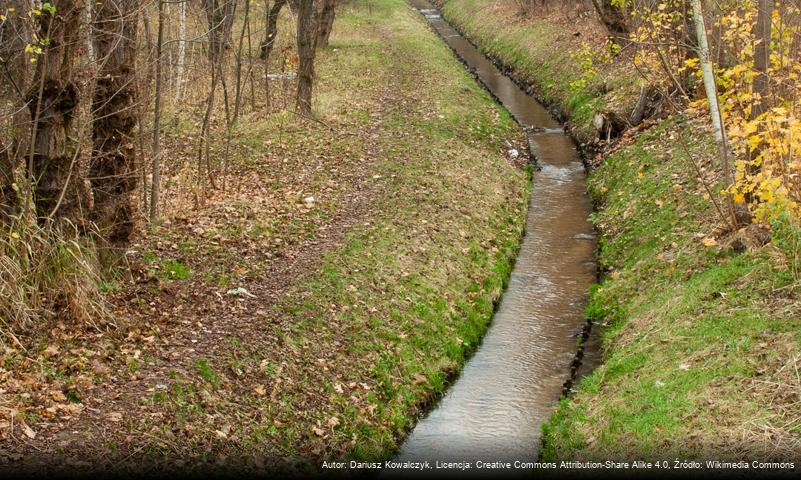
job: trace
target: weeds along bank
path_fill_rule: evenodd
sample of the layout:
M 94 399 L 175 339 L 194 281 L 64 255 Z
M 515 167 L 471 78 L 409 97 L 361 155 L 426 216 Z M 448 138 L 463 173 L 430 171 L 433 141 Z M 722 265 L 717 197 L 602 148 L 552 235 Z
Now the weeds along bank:
M 602 281 L 592 290 L 587 315 L 603 327 L 604 364 L 582 380 L 573 397 L 563 400 L 544 429 L 543 457 L 547 460 L 630 458 L 796 458 L 801 451 L 801 435 L 797 422 L 801 412 L 797 398 L 801 309 L 797 294 L 799 231 L 778 221 L 771 231 L 754 225 L 734 235 L 721 237 L 715 226 L 722 223 L 706 189 L 719 193 L 714 172 L 715 144 L 704 117 L 681 120 L 669 119 L 651 123 L 640 133 L 626 133 L 590 175 L 589 188 L 598 208 L 594 219 L 600 234 Z M 585 72 L 577 60 L 588 43 L 603 45 L 606 33 L 584 16 L 553 15 L 521 17 L 511 3 L 486 0 L 449 0 L 441 2 L 445 17 L 494 58 L 508 67 L 517 77 L 571 117 L 574 135 L 585 143 L 598 134 L 591 128 L 594 114 L 616 105 L 624 111 L 636 104 L 636 77 L 620 62 L 605 66 L 590 82 L 579 82 Z
M 330 46 L 318 54 L 314 107 L 319 123 L 285 112 L 247 111 L 234 138 L 245 155 L 232 155 L 228 191 L 217 191 L 204 205 L 182 208 L 145 232 L 132 248 L 133 277 L 111 278 L 102 286 L 120 330 L 85 331 L 56 321 L 37 336 L 19 335 L 26 349 L 4 342 L 0 363 L 3 393 L 0 415 L 0 464 L 5 468 L 61 464 L 73 472 L 97 467 L 113 469 L 239 467 L 258 469 L 293 462 L 319 467 L 322 459 L 387 457 L 423 407 L 442 391 L 484 332 L 504 287 L 524 227 L 529 175 L 506 157 L 507 140 L 522 140 L 515 122 L 487 96 L 419 16 L 401 0 L 349 2 L 339 7 Z M 169 156 L 189 149 L 179 142 L 198 127 L 183 116 L 169 126 Z M 181 178 L 166 169 L 167 189 Z M 281 87 L 272 90 L 281 106 Z
M 593 122 L 595 113 L 612 109 L 624 110 L 636 102 L 639 89 L 636 76 L 624 65 L 609 63 L 602 75 L 587 75 L 581 58 L 590 54 L 588 49 L 605 45 L 608 35 L 601 24 L 592 20 L 593 12 L 589 10 L 572 10 L 565 12 L 563 8 L 551 6 L 543 10 L 543 16 L 521 13 L 514 2 L 489 2 L 485 0 L 437 0 L 446 18 L 458 28 L 488 56 L 500 65 L 530 93 L 536 97 L 570 125 L 571 132 L 583 145 L 596 139 L 597 133 Z

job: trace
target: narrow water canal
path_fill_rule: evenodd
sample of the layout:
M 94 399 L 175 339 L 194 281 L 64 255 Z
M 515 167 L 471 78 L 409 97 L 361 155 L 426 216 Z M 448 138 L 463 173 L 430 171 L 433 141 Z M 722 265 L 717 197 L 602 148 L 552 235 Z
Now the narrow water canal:
M 540 442 L 540 423 L 548 417 L 561 394 L 563 384 L 570 377 L 570 369 L 584 321 L 583 313 L 589 287 L 595 278 L 595 235 L 590 221 L 591 203 L 586 193 L 585 172 L 575 145 L 545 108 L 524 92 L 447 23 L 427 0 L 411 0 L 412 5 L 428 19 L 432 26 L 524 128 L 531 130 L 530 142 L 541 167 L 533 176 L 533 190 L 528 213 L 526 234 L 507 290 L 480 347 L 466 365 L 461 375 L 435 408 L 416 425 L 401 447 L 396 460 L 477 460 L 536 461 Z

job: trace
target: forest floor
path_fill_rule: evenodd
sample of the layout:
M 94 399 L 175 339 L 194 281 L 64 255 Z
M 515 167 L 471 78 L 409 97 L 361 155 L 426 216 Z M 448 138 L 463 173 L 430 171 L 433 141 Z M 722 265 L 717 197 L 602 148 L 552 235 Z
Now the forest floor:
M 788 460 L 801 455 L 801 375 L 801 307 L 798 284 L 787 265 L 794 253 L 785 249 L 787 230 L 776 226 L 771 232 L 757 224 L 726 236 L 708 193 L 719 191 L 714 165 L 715 149 L 707 118 L 692 116 L 682 122 L 674 118 L 648 122 L 609 145 L 599 140 L 591 124 L 594 112 L 612 107 L 630 112 L 638 95 L 637 77 L 626 53 L 580 85 L 574 82 L 584 74 L 575 58 L 580 52 L 604 45 L 606 36 L 590 12 L 560 9 L 521 16 L 514 5 L 490 0 L 441 0 L 444 16 L 521 81 L 569 119 L 572 132 L 580 142 L 607 149 L 587 161 L 597 167 L 591 173 L 588 186 L 598 209 L 593 219 L 599 231 L 601 283 L 592 290 L 587 314 L 603 331 L 603 364 L 582 380 L 573 397 L 564 399 L 544 429 L 544 460 L 675 459 Z
M 245 114 L 237 130 L 226 188 L 213 191 L 205 202 L 192 204 L 175 168 L 165 174 L 165 216 L 159 224 L 147 228 L 130 253 L 133 276 L 119 275 L 104 282 L 111 318 L 89 330 L 57 321 L 0 350 L 0 470 L 123 471 L 247 468 L 256 471 L 295 464 L 315 467 L 314 458 L 385 458 L 422 408 L 444 390 L 482 335 L 507 279 L 524 225 L 530 180 L 521 159 L 507 159 L 507 150 L 523 143 L 519 130 L 508 114 L 493 103 L 416 13 L 401 0 L 345 5 L 338 13 L 331 45 L 318 55 L 314 122 L 286 112 L 266 113 L 262 108 Z M 196 146 L 197 113 L 188 107 L 168 123 L 166 158 L 188 162 Z

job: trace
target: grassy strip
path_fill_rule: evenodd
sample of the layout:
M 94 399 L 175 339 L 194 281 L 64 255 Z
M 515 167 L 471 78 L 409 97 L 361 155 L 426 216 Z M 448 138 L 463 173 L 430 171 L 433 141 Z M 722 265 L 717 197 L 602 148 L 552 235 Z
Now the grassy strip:
M 321 275 L 314 276 L 284 299 L 283 309 L 292 319 L 283 340 L 292 345 L 331 345 L 333 356 L 325 359 L 326 371 L 308 362 L 308 357 L 289 355 L 278 361 L 301 382 L 294 391 L 283 397 L 274 414 L 283 426 L 286 453 L 304 453 L 289 445 L 294 444 L 330 459 L 331 453 L 358 458 L 383 458 L 394 452 L 398 439 L 430 402 L 442 393 L 486 328 L 507 281 L 524 226 L 528 192 L 527 175 L 504 159 L 502 141 L 520 135 L 513 119 L 481 90 L 440 40 L 426 26 L 423 19 L 401 0 L 383 0 L 343 10 L 338 17 L 332 55 L 321 62 L 321 106 L 335 105 L 352 92 L 337 90 L 335 77 L 365 84 L 369 89 L 388 81 L 392 93 L 384 105 L 381 131 L 376 136 L 380 159 L 374 177 L 383 182 L 385 190 L 376 200 L 370 222 L 350 234 L 345 247 L 325 256 Z M 316 401 L 309 406 L 309 390 L 319 390 Z
M 336 46 L 347 51 L 347 31 L 390 32 L 358 57 L 375 60 L 373 68 L 391 75 L 397 97 L 386 110 L 378 146 L 383 155 L 378 174 L 389 181 L 368 227 L 352 234 L 345 248 L 326 256 L 322 276 L 316 277 L 287 300 L 299 326 L 293 335 L 302 338 L 309 329 L 317 329 L 345 344 L 345 358 L 330 363 L 337 372 L 324 380 L 326 401 L 313 415 L 324 422 L 334 416 L 339 420 L 325 444 L 345 445 L 349 456 L 357 458 L 381 458 L 393 453 L 397 439 L 431 400 L 442 393 L 485 330 L 507 280 L 524 225 L 528 190 L 526 176 L 503 159 L 501 139 L 517 136 L 517 125 L 475 83 L 447 48 L 401 0 L 372 1 L 370 10 L 352 9 L 339 17 Z M 349 72 L 348 78 L 370 78 L 372 72 Z M 363 402 L 353 398 L 355 390 L 367 391 Z M 354 387 L 352 381 L 366 379 L 368 384 Z M 299 306 L 296 298 L 306 298 Z
M 731 247 L 704 244 L 703 239 L 714 237 L 713 226 L 719 222 L 704 187 L 700 183 L 689 159 L 711 171 L 713 140 L 704 132 L 703 123 L 665 121 L 606 159 L 602 166 L 590 176 L 589 189 L 600 208 L 594 219 L 600 232 L 600 263 L 609 274 L 591 293 L 588 316 L 608 325 L 604 335 L 605 363 L 582 381 L 574 398 L 564 399 L 544 430 L 544 459 L 680 458 L 778 458 L 798 452 L 801 439 L 798 397 L 788 392 L 799 388 L 796 361 L 801 354 L 801 314 L 788 265 L 794 258 L 791 251 L 742 239 L 750 248 L 745 253 Z M 547 101 L 561 103 L 577 125 L 580 137 L 592 115 L 607 99 L 589 89 L 568 87 L 582 73 L 571 59 L 572 46 L 559 40 L 559 34 L 542 20 L 510 24 L 484 0 L 445 0 L 444 13 L 490 53 L 537 86 Z M 798 232 L 789 227 L 773 231 L 775 236 L 793 237 Z M 616 66 L 598 74 L 607 78 Z M 627 81 L 611 89 L 627 89 Z

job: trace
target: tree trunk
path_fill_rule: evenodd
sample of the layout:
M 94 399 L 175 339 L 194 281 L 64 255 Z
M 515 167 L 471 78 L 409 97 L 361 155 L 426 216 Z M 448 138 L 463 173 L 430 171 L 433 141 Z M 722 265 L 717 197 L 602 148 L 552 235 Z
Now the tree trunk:
M 203 6 L 206 13 L 209 29 L 209 57 L 212 63 L 222 58 L 226 49 L 230 48 L 231 38 L 231 33 L 236 5 L 236 0 L 203 0 Z
M 770 62 L 770 49 L 772 25 L 772 17 L 774 6 L 774 0 L 758 0 L 758 14 L 755 29 L 755 37 L 758 43 L 755 47 L 754 55 L 754 67 L 756 74 L 753 80 L 753 93 L 758 97 L 754 102 L 751 114 L 752 119 L 756 118 L 764 113 L 766 109 L 766 102 L 769 91 L 768 90 L 769 83 L 768 70 Z
M 8 225 L 10 222 L 10 217 L 16 213 L 18 203 L 16 192 L 13 187 L 15 183 L 15 176 L 14 174 L 16 165 L 14 153 L 11 151 L 11 147 L 4 145 L 0 140 L 0 225 Z
M 180 101 L 182 96 L 183 90 L 186 50 L 186 2 L 182 0 L 179 4 L 179 31 L 178 54 L 176 69 L 176 100 Z
M 240 34 L 239 42 L 235 60 L 236 65 L 235 76 L 235 90 L 234 111 L 232 121 L 232 125 L 237 122 L 240 110 L 242 91 L 242 56 L 243 52 L 245 35 L 247 31 L 249 23 L 250 0 L 244 0 L 244 10 L 243 25 Z
M 333 27 L 335 16 L 335 12 L 336 0 L 321 0 L 322 4 L 319 20 L 317 40 L 317 46 L 318 48 L 327 46 Z
M 134 146 L 134 131 L 137 121 L 136 115 L 135 60 L 139 4 L 137 0 L 106 0 L 98 4 L 94 27 L 94 47 L 100 66 L 93 101 L 93 111 L 96 119 L 93 124 L 93 154 L 90 166 L 90 180 L 94 195 L 92 218 L 98 228 L 101 238 L 101 258 L 108 261 L 116 251 L 127 248 L 134 228 L 134 208 L 132 195 L 137 186 L 137 162 Z M 103 247 L 110 247 L 110 251 L 105 252 Z
M 299 0 L 298 15 L 297 40 L 299 61 L 296 105 L 300 114 L 307 116 L 311 115 L 312 97 L 312 91 L 314 76 L 314 63 L 317 35 L 314 0 Z
M 751 111 L 750 119 L 755 120 L 767 111 L 767 100 L 769 93 L 769 80 L 768 71 L 770 63 L 770 46 L 772 34 L 772 17 L 774 6 L 774 0 L 759 0 L 757 18 L 755 28 L 755 38 L 757 42 L 754 52 L 754 67 L 755 73 L 752 87 L 754 98 Z M 752 163 L 761 154 L 758 147 L 753 149 L 749 148 L 748 157 L 751 161 L 746 166 L 749 175 L 757 175 L 761 170 L 761 163 Z M 750 202 L 753 196 L 752 192 L 748 192 L 746 199 Z
M 270 55 L 275 45 L 278 33 L 277 22 L 281 10 L 288 0 L 276 0 L 271 8 L 267 8 L 269 5 L 269 0 L 266 0 L 265 9 L 266 13 L 265 22 L 265 37 L 260 46 L 260 58 L 264 63 L 265 85 L 265 105 L 268 110 L 270 106 L 269 73 L 269 61 Z
M 629 124 L 632 126 L 639 126 L 647 116 L 647 112 L 649 111 L 649 105 L 652 97 L 657 91 L 653 86 L 647 85 L 643 85 L 637 102 L 629 118 Z
M 260 59 L 265 60 L 268 58 L 275 44 L 278 32 L 277 23 L 281 9 L 287 2 L 287 0 L 277 0 L 273 3 L 272 7 L 268 8 L 269 4 L 269 0 L 266 0 L 265 9 L 266 14 L 265 19 L 265 37 L 260 46 Z
M 141 15 L 143 30 L 146 42 L 147 56 L 146 58 L 147 68 L 145 72 L 138 72 L 139 76 L 138 97 L 143 99 L 137 103 L 138 118 L 139 158 L 145 159 L 146 144 L 144 119 L 146 118 L 145 112 L 147 111 L 147 101 L 150 97 L 151 85 L 155 75 L 154 63 L 155 53 L 155 46 L 152 40 L 150 24 L 148 15 Z M 142 202 L 142 211 L 147 212 L 149 208 L 148 197 L 148 191 L 149 185 L 147 179 L 147 173 L 143 162 L 140 175 Z
M 149 218 L 151 222 L 157 220 L 158 216 L 158 206 L 160 190 L 160 129 L 161 101 L 163 38 L 164 14 L 164 0 L 159 0 L 158 7 L 158 27 L 156 47 L 156 74 L 153 127 L 153 135 L 151 147 L 152 176 L 151 181 L 149 213 Z M 180 85 L 181 80 L 178 80 L 178 93 L 181 90 Z M 183 67 L 179 63 L 179 68 Z
M 87 59 L 89 63 L 94 63 L 96 59 L 95 58 L 93 42 L 91 28 L 88 28 L 87 31 L 86 39 Z M 86 0 L 85 3 L 85 18 L 86 24 L 91 26 L 92 24 L 94 7 L 93 6 L 94 1 Z
M 81 228 L 85 226 L 85 212 L 91 208 L 91 197 L 84 179 L 79 170 L 81 152 L 72 127 L 72 122 L 81 101 L 81 92 L 74 80 L 74 59 L 80 43 L 80 25 L 85 12 L 83 0 L 57 0 L 50 3 L 55 7 L 55 11 L 42 10 L 41 15 L 32 15 L 36 36 L 41 39 L 48 39 L 47 45 L 42 45 L 44 53 L 37 58 L 35 74 L 27 98 L 32 120 L 30 155 L 28 161 L 28 172 L 33 182 L 34 205 L 40 217 L 52 216 L 69 219 Z
M 31 62 L 23 53 L 27 40 L 31 38 L 30 23 L 22 20 L 27 12 L 28 3 L 21 0 L 13 0 L 7 5 L 16 9 L 16 14 L 8 13 L 8 17 L 0 31 L 0 56 L 3 73 L 0 77 L 0 97 L 8 100 L 8 113 L 15 112 L 4 119 L 7 123 L 0 129 L 2 136 L 0 140 L 0 226 L 9 225 L 12 215 L 19 213 L 20 201 L 19 191 L 14 189 L 14 185 L 17 181 L 15 173 L 22 159 L 29 150 L 28 146 L 31 117 L 26 106 L 26 91 L 29 79 Z
M 712 124 L 722 166 L 724 188 L 728 189 L 733 183 L 733 169 L 731 162 L 726 133 L 724 127 L 719 102 L 713 67 L 711 63 L 703 12 L 700 0 L 692 0 L 693 16 L 696 29 L 698 53 L 704 84 L 710 110 Z M 736 226 L 735 210 L 731 194 L 725 193 L 725 199 L 730 219 Z
M 606 26 L 608 31 L 615 37 L 625 37 L 628 33 L 628 27 L 625 20 L 625 14 L 621 9 L 613 5 L 611 0 L 592 0 L 594 6 L 602 23 Z

